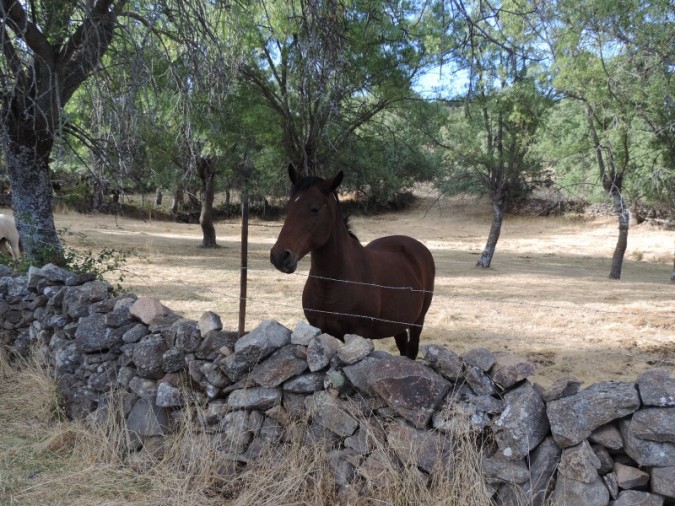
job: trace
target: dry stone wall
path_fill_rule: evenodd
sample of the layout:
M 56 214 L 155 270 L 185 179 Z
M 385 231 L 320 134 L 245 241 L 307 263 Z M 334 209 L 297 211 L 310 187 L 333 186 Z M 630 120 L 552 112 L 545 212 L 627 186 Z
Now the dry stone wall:
M 169 434 L 180 410 L 195 409 L 203 432 L 224 442 L 232 461 L 243 467 L 270 445 L 283 445 L 289 425 L 302 423 L 306 442 L 325 446 L 339 493 L 357 495 L 364 483 L 376 483 L 385 459 L 413 465 L 426 474 L 451 472 L 455 435 L 469 430 L 481 444 L 483 470 L 492 489 L 495 504 L 543 504 L 550 498 L 559 505 L 675 505 L 675 380 L 666 368 L 649 370 L 633 382 L 606 381 L 581 389 L 578 381 L 563 378 L 544 389 L 528 380 L 536 366 L 514 355 L 477 348 L 461 356 L 439 345 L 425 345 L 417 361 L 374 350 L 371 340 L 347 335 L 344 343 L 302 322 L 291 330 L 274 321 L 264 321 L 244 337 L 223 330 L 219 316 L 208 311 L 196 322 L 179 317 L 155 299 L 130 295 L 112 296 L 110 286 L 90 275 L 78 276 L 51 264 L 17 277 L 0 271 L 0 344 L 21 356 L 36 350 L 54 372 L 68 416 L 95 421 L 104 415 L 115 392 L 122 392 L 127 428 L 137 449 Z

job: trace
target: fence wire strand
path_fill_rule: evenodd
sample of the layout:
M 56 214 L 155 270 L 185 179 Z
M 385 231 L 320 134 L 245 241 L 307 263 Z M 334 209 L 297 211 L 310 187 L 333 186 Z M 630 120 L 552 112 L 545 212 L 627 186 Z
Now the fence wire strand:
M 661 317 L 672 315 L 675 319 L 675 310 L 671 311 L 667 309 L 661 312 L 636 312 L 624 310 L 616 311 L 579 306 L 571 303 L 567 305 L 548 304 L 521 300 L 495 299 L 472 295 L 462 294 L 452 294 L 443 292 L 415 289 L 411 287 L 391 286 L 331 278 L 322 276 L 315 276 L 303 271 L 293 273 L 294 276 L 305 278 L 312 277 L 327 281 L 351 284 L 358 286 L 369 286 L 380 289 L 389 289 L 395 291 L 404 290 L 418 292 L 431 293 L 434 297 L 434 302 L 437 304 L 444 299 L 455 299 L 477 301 L 483 304 L 490 305 L 496 304 L 538 308 L 538 309 L 567 311 L 616 316 Z M 255 297 L 245 296 L 245 300 L 252 305 L 267 308 L 267 313 L 273 318 L 272 307 L 279 307 L 296 312 L 302 311 L 303 315 L 309 312 L 334 315 L 338 317 L 357 318 L 409 327 L 422 327 L 432 330 L 447 330 L 446 328 L 427 323 L 422 325 L 375 317 L 367 315 L 331 311 L 291 304 L 276 300 L 271 307 L 269 301 L 262 300 Z M 215 296 L 239 302 L 243 297 L 224 293 L 219 293 L 210 287 L 207 291 Z M 251 273 L 273 274 L 278 276 L 280 273 L 273 269 L 249 268 L 241 268 Z M 184 281 L 180 281 L 185 287 L 204 289 Z M 238 314 L 238 307 L 233 305 L 229 313 Z

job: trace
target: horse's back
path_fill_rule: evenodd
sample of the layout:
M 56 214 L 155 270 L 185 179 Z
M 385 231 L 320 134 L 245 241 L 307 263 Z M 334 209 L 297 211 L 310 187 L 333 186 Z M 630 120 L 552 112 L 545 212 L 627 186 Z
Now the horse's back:
M 435 265 L 433 257 L 431 253 L 427 247 L 419 241 L 409 236 L 396 235 L 379 238 L 372 241 L 366 246 L 366 250 L 375 254 L 378 260 L 385 261 L 389 260 L 393 265 L 388 266 L 393 268 L 400 267 L 400 263 L 407 263 L 415 267 L 420 273 L 424 273 L 427 280 L 426 285 L 430 282 L 433 286 L 433 280 L 435 273 Z

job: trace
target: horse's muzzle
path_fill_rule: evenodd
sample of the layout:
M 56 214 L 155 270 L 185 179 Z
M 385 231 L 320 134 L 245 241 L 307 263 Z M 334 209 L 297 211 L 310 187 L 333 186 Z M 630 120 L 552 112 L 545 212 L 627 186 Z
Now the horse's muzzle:
M 280 252 L 275 252 L 275 248 L 272 248 L 270 255 L 270 260 L 273 265 L 280 271 L 288 274 L 292 273 L 296 270 L 298 262 L 298 258 L 291 251 L 287 250 L 283 250 Z

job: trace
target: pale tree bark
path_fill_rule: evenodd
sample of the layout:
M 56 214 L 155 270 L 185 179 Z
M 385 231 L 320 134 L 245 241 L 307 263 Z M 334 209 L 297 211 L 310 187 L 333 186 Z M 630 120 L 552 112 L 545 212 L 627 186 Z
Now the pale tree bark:
M 604 188 L 612 199 L 614 208 L 618 218 L 619 232 L 617 243 L 613 254 L 609 277 L 611 279 L 620 279 L 623 261 L 627 245 L 630 222 L 630 212 L 624 201 L 622 193 L 623 170 L 617 171 L 610 152 L 605 160 L 603 146 L 594 123 L 594 115 L 590 103 L 585 103 L 589 128 L 595 151 L 601 179 Z M 626 153 L 626 163 L 628 158 Z
M 500 236 L 505 210 L 504 202 L 503 198 L 495 196 L 492 203 L 493 213 L 492 223 L 486 244 L 476 264 L 476 267 L 489 268 L 496 249 L 496 246 Z

